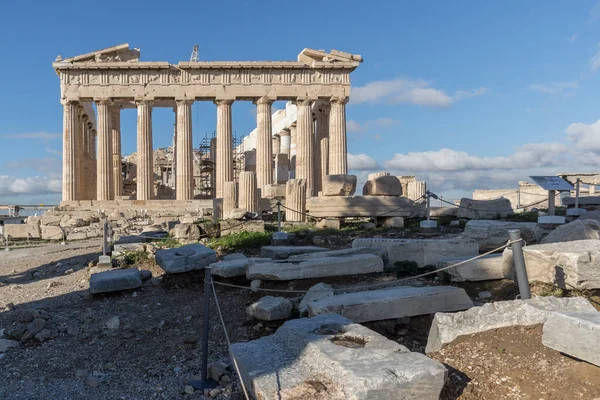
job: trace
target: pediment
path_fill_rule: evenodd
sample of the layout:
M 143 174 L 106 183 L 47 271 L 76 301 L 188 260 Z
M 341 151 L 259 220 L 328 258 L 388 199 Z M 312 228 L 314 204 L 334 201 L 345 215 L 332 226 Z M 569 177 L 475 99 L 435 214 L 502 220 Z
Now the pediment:
M 330 63 L 343 62 L 362 62 L 363 60 L 362 56 L 354 54 L 339 51 L 334 49 L 328 53 L 323 50 L 317 50 L 305 48 L 298 56 L 298 62 L 302 62 L 307 64 L 311 64 L 314 62 L 326 62 Z
M 59 55 L 56 60 L 58 62 L 78 63 L 93 62 L 139 62 L 140 50 L 135 48 L 130 50 L 128 43 L 123 44 L 111 47 L 85 54 L 65 59 L 64 59 Z

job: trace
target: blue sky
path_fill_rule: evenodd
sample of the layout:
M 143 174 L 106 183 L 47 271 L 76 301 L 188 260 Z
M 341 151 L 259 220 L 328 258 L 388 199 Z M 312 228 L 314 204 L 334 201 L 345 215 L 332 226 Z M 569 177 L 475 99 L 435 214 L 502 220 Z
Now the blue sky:
M 600 101 L 600 4 L 596 1 L 516 1 L 491 2 L 473 1 L 308 1 L 299 2 L 251 1 L 207 2 L 182 0 L 171 3 L 155 1 L 52 2 L 39 0 L 6 3 L 0 7 L 0 143 L 0 203 L 59 202 L 62 117 L 59 83 L 50 63 L 59 55 L 68 57 L 123 43 L 141 49 L 142 61 L 188 61 L 193 45 L 199 43 L 201 60 L 294 60 L 302 48 L 334 49 L 361 54 L 366 61 L 352 74 L 352 96 L 347 108 L 350 167 L 363 180 L 368 172 L 383 170 L 427 180 L 430 188 L 448 198 L 463 196 L 475 189 L 514 187 L 530 174 L 553 174 L 567 170 L 600 170 Z M 214 131 L 216 107 L 208 102 L 193 106 L 194 141 L 198 144 L 205 132 Z M 155 147 L 170 145 L 174 115 L 171 109 L 155 109 L 153 123 Z M 256 126 L 250 102 L 236 102 L 233 109 L 233 126 L 238 135 L 248 133 Z M 135 151 L 135 110 L 122 112 L 123 153 Z

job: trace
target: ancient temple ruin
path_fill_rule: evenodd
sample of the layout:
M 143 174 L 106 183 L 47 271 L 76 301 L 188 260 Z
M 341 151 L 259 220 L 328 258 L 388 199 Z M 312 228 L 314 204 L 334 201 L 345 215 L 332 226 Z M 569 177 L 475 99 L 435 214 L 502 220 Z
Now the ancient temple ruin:
M 118 46 L 66 59 L 60 57 L 52 64 L 61 82 L 61 101 L 64 107 L 63 156 L 63 203 L 74 205 L 82 200 L 108 202 L 122 199 L 124 176 L 121 151 L 120 111 L 125 108 L 137 108 L 137 151 L 135 195 L 130 199 L 147 201 L 155 199 L 152 135 L 152 110 L 156 107 L 170 107 L 175 111 L 176 127 L 174 153 L 175 199 L 188 202 L 194 199 L 193 184 L 192 104 L 196 101 L 213 101 L 217 108 L 215 163 L 215 197 L 222 198 L 225 182 L 233 181 L 233 158 L 231 104 L 235 101 L 252 101 L 257 107 L 256 161 L 255 166 L 257 188 L 263 191 L 276 180 L 273 157 L 291 141 L 281 133 L 278 152 L 273 149 L 272 102 L 279 100 L 293 101 L 297 107 L 297 122 L 295 128 L 295 178 L 306 180 L 308 196 L 316 195 L 322 185 L 323 176 L 330 174 L 347 174 L 346 117 L 345 108 L 350 92 L 350 74 L 363 61 L 360 56 L 333 50 L 329 53 L 304 48 L 295 61 L 233 62 L 181 62 L 175 65 L 167 62 L 144 62 L 139 60 L 140 51 L 124 44 Z M 90 105 L 96 103 L 97 119 Z M 316 123 L 312 117 L 316 109 Z

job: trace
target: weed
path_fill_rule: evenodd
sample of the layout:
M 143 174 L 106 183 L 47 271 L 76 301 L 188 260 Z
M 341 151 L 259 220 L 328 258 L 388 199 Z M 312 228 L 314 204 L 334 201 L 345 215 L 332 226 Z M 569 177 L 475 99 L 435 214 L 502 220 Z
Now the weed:
M 267 232 L 241 232 L 208 240 L 207 246 L 215 249 L 220 247 L 227 250 L 237 250 L 251 248 L 258 248 L 270 244 L 271 240 L 271 233 Z
M 135 265 L 140 262 L 149 258 L 149 253 L 145 251 L 138 251 L 134 252 L 129 252 L 125 253 L 123 259 L 123 263 L 127 266 L 131 266 Z

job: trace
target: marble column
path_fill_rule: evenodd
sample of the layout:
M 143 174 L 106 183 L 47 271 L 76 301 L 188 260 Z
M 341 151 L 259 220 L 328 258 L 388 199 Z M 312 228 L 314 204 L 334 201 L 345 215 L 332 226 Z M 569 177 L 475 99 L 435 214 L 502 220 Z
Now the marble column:
M 113 187 L 114 199 L 117 200 L 121 198 L 123 185 L 121 161 L 122 160 L 121 151 L 121 131 L 120 116 L 121 106 L 113 106 L 111 110 L 111 124 L 112 156 L 113 178 Z
M 189 200 L 193 199 L 193 151 L 192 128 L 192 108 L 193 100 L 186 99 L 184 100 L 177 100 L 177 151 L 176 182 L 176 200 Z
M 273 155 L 275 155 L 280 154 L 281 150 L 281 138 L 279 134 L 277 134 L 272 137 L 272 149 Z
M 91 160 L 90 147 L 90 129 L 88 128 L 89 118 L 85 115 L 83 126 L 83 136 L 82 134 L 83 142 L 83 178 L 85 183 L 82 192 L 82 199 L 89 200 L 93 198 L 90 195 L 90 190 L 89 192 L 91 177 L 90 164 Z
M 341 174 L 345 175 L 348 173 L 347 160 L 346 125 L 346 119 L 345 106 L 348 100 L 348 97 L 335 97 L 331 99 L 331 107 L 329 119 L 329 175 Z
M 237 206 L 237 186 L 236 182 L 230 181 L 224 183 L 223 188 L 223 205 L 222 209 L 223 219 L 227 219 L 230 218 L 231 213 Z
M 112 160 L 111 123 L 110 111 L 111 103 L 108 99 L 96 100 L 98 118 L 97 123 L 98 136 L 97 171 L 97 190 L 96 199 L 100 201 L 105 201 L 112 200 L 111 196 L 113 187 L 112 178 Z
M 63 177 L 62 184 L 62 201 L 71 201 L 76 200 L 77 194 L 77 185 L 75 169 L 76 167 L 76 151 L 78 123 L 78 102 L 72 101 L 63 101 L 63 160 L 62 173 Z
M 173 108 L 174 116 L 174 133 L 172 147 L 173 145 L 172 152 L 173 158 L 171 176 L 171 180 L 175 187 L 176 189 L 176 185 L 177 153 L 177 108 L 175 107 Z
M 240 209 L 244 209 L 248 212 L 258 212 L 257 180 L 254 172 L 246 171 L 242 171 L 239 176 L 239 182 L 238 203 Z
M 296 170 L 295 179 L 306 179 L 307 196 L 310 197 L 314 195 L 314 143 L 313 122 L 311 106 L 313 100 L 302 100 L 297 102 L 298 111 L 297 116 Z
M 285 154 L 288 156 L 288 160 L 290 156 L 290 147 L 291 143 L 290 130 L 288 129 L 284 129 L 279 133 L 280 139 L 280 154 Z
M 316 196 L 322 189 L 324 176 L 328 175 L 329 151 L 329 118 L 330 108 L 329 104 L 321 104 L 318 108 L 316 116 L 315 151 L 315 186 L 314 188 Z
M 262 97 L 255 101 L 257 108 L 257 130 L 256 153 L 256 171 L 257 187 L 263 190 L 266 185 L 272 184 L 273 180 L 273 175 L 272 127 L 271 112 L 272 100 L 265 97 Z
M 286 206 L 285 215 L 286 221 L 295 222 L 301 222 L 305 221 L 307 188 L 305 179 L 290 179 L 286 184 Z
M 594 184 L 590 184 L 589 187 L 589 192 L 587 193 L 591 194 L 595 194 L 596 190 L 596 185 Z
M 153 149 L 152 132 L 152 101 L 147 100 L 136 101 L 137 107 L 137 155 L 136 182 L 137 200 L 152 200 L 154 193 Z
M 297 144 L 296 146 L 297 138 L 297 125 L 293 125 L 289 127 L 290 131 L 290 179 L 295 179 L 296 175 L 296 152 Z
M 232 127 L 232 118 L 231 107 L 234 100 L 216 100 L 215 103 L 217 106 L 217 120 L 216 137 L 217 141 L 216 160 L 216 198 L 224 197 L 223 190 L 225 182 L 229 182 L 234 180 L 233 167 Z
M 210 153 L 210 160 L 213 167 L 210 173 L 210 194 L 209 194 L 211 198 L 215 198 L 216 190 L 216 173 L 215 169 L 217 157 L 217 139 L 214 137 L 210 139 L 210 145 L 209 149 Z M 193 164 L 192 167 L 192 183 L 194 174 L 193 169 Z M 194 191 L 194 183 L 191 190 Z
M 86 189 L 87 183 L 85 173 L 85 135 L 88 117 L 84 112 L 83 107 L 78 107 L 78 121 L 76 139 L 76 169 L 75 173 L 76 177 L 77 196 L 77 200 L 82 200 L 86 198 Z
M 97 130 L 90 127 L 90 159 L 89 163 L 90 167 L 90 179 L 88 183 L 89 187 L 89 196 L 88 194 L 89 199 L 95 199 L 97 191 Z

